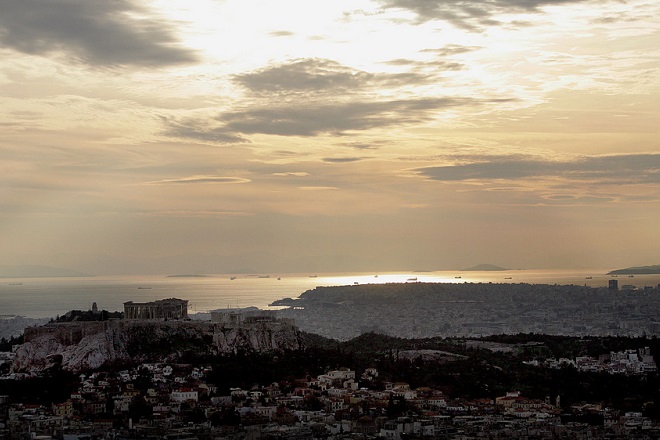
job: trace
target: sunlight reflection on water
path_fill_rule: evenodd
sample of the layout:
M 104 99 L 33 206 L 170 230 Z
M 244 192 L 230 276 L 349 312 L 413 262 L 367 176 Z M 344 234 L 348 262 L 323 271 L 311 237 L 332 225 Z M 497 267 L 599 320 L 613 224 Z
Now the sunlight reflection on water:
M 173 297 L 190 300 L 190 313 L 204 312 L 220 308 L 253 306 L 265 308 L 274 301 L 284 298 L 295 298 L 306 291 L 319 286 L 420 282 L 434 282 L 457 283 L 474 282 L 588 285 L 594 287 L 606 287 L 611 276 L 607 275 L 607 270 L 574 271 L 558 270 L 512 270 L 492 272 L 448 271 L 335 274 L 230 275 L 216 275 L 200 277 L 132 276 L 74 278 L 37 278 L 0 280 L 0 314 L 19 315 L 30 317 L 50 317 L 63 314 L 72 309 L 89 310 L 93 302 L 97 302 L 99 308 L 112 311 L 123 310 L 123 303 L 129 301 L 150 301 Z M 641 288 L 645 286 L 657 286 L 660 282 L 660 275 L 637 275 L 630 277 L 619 275 L 619 287 L 628 284 Z

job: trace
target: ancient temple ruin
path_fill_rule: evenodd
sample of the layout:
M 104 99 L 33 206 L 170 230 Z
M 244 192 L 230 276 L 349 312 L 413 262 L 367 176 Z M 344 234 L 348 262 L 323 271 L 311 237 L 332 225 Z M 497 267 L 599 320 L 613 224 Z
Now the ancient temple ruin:
M 137 303 L 131 301 L 124 303 L 124 319 L 151 320 L 176 319 L 183 319 L 188 317 L 188 300 L 184 300 L 175 298 L 169 298 L 151 302 Z

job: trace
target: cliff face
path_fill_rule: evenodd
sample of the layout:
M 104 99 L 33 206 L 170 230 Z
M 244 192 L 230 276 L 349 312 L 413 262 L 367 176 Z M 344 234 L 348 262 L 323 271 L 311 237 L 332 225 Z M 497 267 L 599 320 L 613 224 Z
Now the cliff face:
M 295 327 L 282 325 L 226 326 L 205 322 L 182 322 L 176 321 L 162 322 L 118 321 L 92 327 L 85 324 L 67 325 L 50 324 L 26 331 L 26 342 L 17 349 L 12 371 L 21 372 L 42 370 L 60 364 L 63 369 L 76 372 L 117 364 L 148 361 L 175 361 L 185 352 L 204 354 L 233 353 L 240 350 L 255 351 L 275 351 L 300 349 L 303 345 L 299 331 Z

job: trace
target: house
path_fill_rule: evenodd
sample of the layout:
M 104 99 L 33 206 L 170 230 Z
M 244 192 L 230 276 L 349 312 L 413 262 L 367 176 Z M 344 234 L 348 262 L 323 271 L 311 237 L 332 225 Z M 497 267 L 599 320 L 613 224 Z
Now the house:
M 184 387 L 173 391 L 170 395 L 171 402 L 180 403 L 184 402 L 189 400 L 198 401 L 198 391 L 193 389 Z
M 73 414 L 73 405 L 71 399 L 61 403 L 54 403 L 52 406 L 52 412 L 54 416 L 67 417 Z

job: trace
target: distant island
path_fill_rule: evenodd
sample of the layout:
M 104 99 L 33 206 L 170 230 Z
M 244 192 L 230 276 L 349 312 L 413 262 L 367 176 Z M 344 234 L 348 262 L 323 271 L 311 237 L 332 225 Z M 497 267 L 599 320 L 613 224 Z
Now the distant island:
M 649 266 L 633 267 L 628 268 L 615 270 L 608 272 L 608 275 L 618 275 L 641 274 L 660 274 L 660 265 L 653 265 Z
M 480 264 L 476 266 L 474 266 L 469 268 L 461 269 L 463 271 L 505 271 L 510 269 L 503 268 L 492 264 Z

